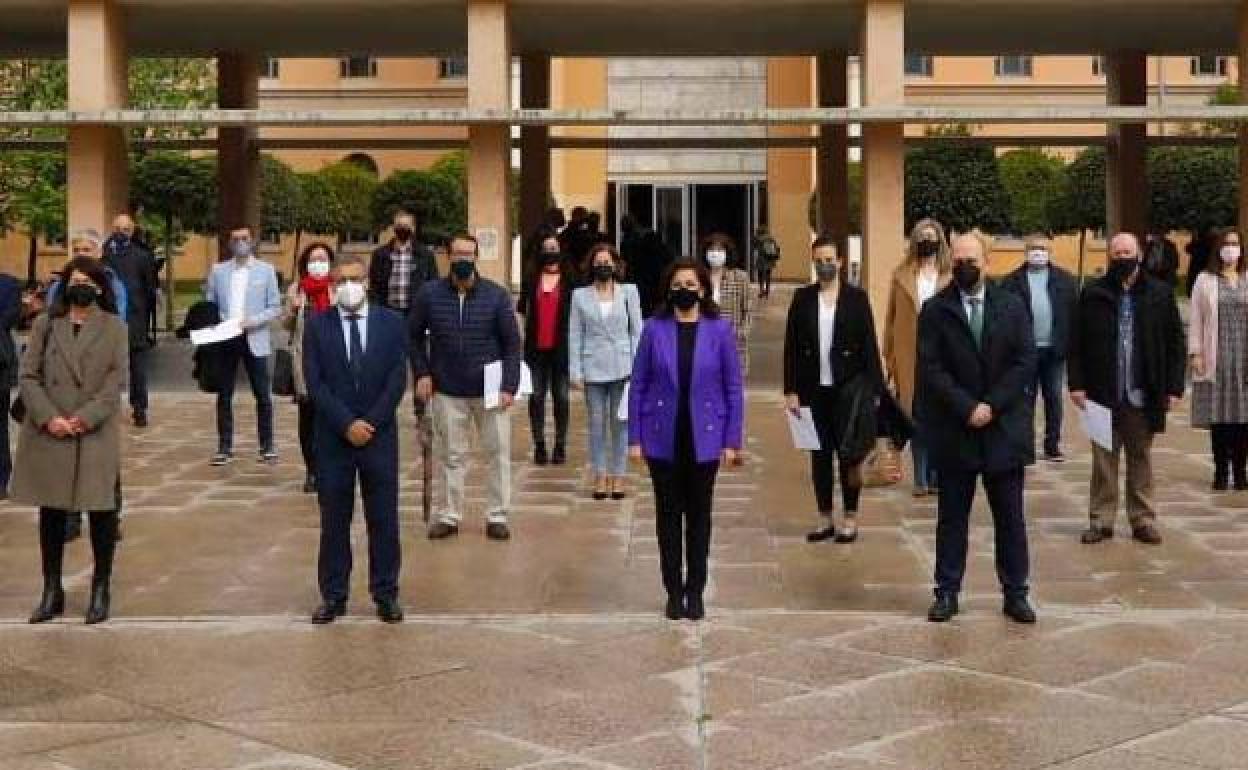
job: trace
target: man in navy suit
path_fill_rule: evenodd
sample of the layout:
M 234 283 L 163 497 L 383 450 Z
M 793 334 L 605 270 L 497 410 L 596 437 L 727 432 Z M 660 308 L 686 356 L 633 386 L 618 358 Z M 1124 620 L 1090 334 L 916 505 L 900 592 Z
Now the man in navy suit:
M 316 410 L 316 449 L 318 468 L 318 499 L 321 512 L 321 531 L 318 572 L 322 602 L 311 619 L 314 624 L 330 623 L 345 613 L 352 562 L 350 532 L 354 506 L 356 477 L 359 478 L 369 541 L 369 589 L 382 622 L 397 623 L 403 620 L 397 585 L 401 559 L 398 524 L 398 438 L 395 414 L 404 392 L 409 361 L 406 323 L 395 311 L 367 303 L 367 270 L 361 257 L 340 256 L 333 270 L 335 308 L 308 320 L 304 340 L 304 369 L 308 390 Z

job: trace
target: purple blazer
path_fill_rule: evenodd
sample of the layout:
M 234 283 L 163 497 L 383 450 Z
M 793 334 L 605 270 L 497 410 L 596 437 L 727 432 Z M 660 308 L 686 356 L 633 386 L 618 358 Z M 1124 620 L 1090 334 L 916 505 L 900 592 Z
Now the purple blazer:
M 740 449 L 742 444 L 744 398 L 741 372 L 734 329 L 728 319 L 703 319 L 699 321 L 690 386 L 690 411 L 696 460 L 699 464 L 717 461 L 725 448 Z M 645 458 L 663 461 L 673 461 L 679 395 L 677 323 L 673 318 L 656 317 L 646 322 L 635 359 L 629 394 L 629 445 L 640 445 Z

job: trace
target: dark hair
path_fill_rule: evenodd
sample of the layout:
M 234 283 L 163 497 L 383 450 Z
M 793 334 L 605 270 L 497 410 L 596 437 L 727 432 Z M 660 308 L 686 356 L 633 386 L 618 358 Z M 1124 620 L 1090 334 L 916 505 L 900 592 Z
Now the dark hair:
M 113 314 L 117 313 L 116 299 L 107 270 L 101 261 L 91 257 L 78 257 L 69 260 L 60 271 L 60 285 L 55 301 L 49 310 L 49 317 L 60 318 L 68 313 L 69 307 L 66 297 L 70 279 L 74 272 L 79 272 L 85 275 L 96 285 L 98 292 L 98 304 L 102 310 Z
M 587 253 L 587 266 L 592 268 L 594 260 L 598 254 L 605 252 L 609 255 L 617 267 L 622 263 L 622 258 L 617 249 L 611 244 L 607 242 L 598 242 L 591 247 Z
M 716 319 L 720 314 L 719 305 L 713 300 L 713 287 L 708 269 L 701 262 L 683 257 L 671 263 L 664 271 L 659 287 L 661 296 L 654 315 L 666 318 L 674 316 L 674 311 L 669 298 L 671 283 L 676 273 L 683 271 L 693 271 L 696 275 L 703 294 L 699 302 L 699 309 L 702 316 Z
M 317 241 L 310 244 L 303 249 L 297 262 L 297 278 L 304 278 L 307 274 L 307 266 L 312 252 L 318 249 L 322 249 L 327 253 L 331 267 L 335 264 L 336 256 L 332 247 L 327 243 L 321 241 Z
M 1236 271 L 1240 273 L 1248 272 L 1248 254 L 1245 253 L 1243 239 L 1235 228 L 1230 227 L 1216 230 L 1210 257 L 1206 262 L 1205 271 L 1215 274 L 1221 273 L 1222 264 L 1220 254 L 1222 248 L 1226 243 L 1228 236 L 1234 235 L 1240 238 L 1240 256 L 1236 266 Z
M 545 224 L 538 226 L 529 239 L 527 251 L 522 268 L 522 275 L 527 280 L 534 280 L 543 269 L 542 248 L 546 241 L 551 240 L 559 241 L 557 233 L 553 227 Z M 560 272 L 567 276 L 569 267 L 566 255 L 562 254 L 562 244 L 560 244 Z
M 567 223 L 565 215 L 562 209 L 558 207 L 552 207 L 546 213 L 544 220 L 544 225 L 557 230 L 563 228 Z
M 479 256 L 479 243 L 477 238 L 472 234 L 465 232 L 461 232 L 453 235 L 448 241 L 448 247 L 453 244 L 454 241 L 462 241 L 471 242 L 474 246 L 474 256 Z
M 838 259 L 840 256 L 840 251 L 837 239 L 831 235 L 821 234 L 812 242 L 810 249 L 812 253 L 821 248 L 830 247 L 837 251 Z
M 727 256 L 724 268 L 735 268 L 739 266 L 738 253 L 735 241 L 731 236 L 721 232 L 712 232 L 703 239 L 699 248 L 700 259 L 704 262 L 707 252 L 713 247 L 722 247 Z

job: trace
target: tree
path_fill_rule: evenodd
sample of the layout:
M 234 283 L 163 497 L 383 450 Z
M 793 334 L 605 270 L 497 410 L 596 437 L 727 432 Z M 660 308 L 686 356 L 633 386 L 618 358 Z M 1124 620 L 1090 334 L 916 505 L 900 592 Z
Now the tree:
M 64 157 L 60 155 L 23 153 L 8 169 L 17 176 L 12 179 L 12 192 L 8 200 L 6 221 L 11 227 L 25 229 L 28 239 L 27 284 L 32 285 L 38 280 L 37 271 L 38 245 L 40 237 L 47 241 L 63 240 L 66 235 L 66 169 Z
M 299 188 L 295 235 L 294 253 L 296 260 L 300 251 L 303 233 L 324 234 L 335 234 L 343 231 L 346 226 L 346 208 L 338 198 L 336 189 L 322 173 L 296 173 L 296 182 Z M 291 276 L 295 275 L 297 271 L 292 269 Z
M 299 228 L 299 219 L 301 211 L 301 187 L 296 173 L 286 164 L 273 156 L 266 154 L 261 157 L 260 197 L 261 201 L 261 231 L 266 235 L 279 236 L 296 232 Z
M 1088 231 L 1104 230 L 1106 223 L 1105 203 L 1106 189 L 1106 165 L 1104 148 L 1090 147 L 1082 151 L 1067 168 L 1058 195 L 1052 200 L 1049 218 L 1054 232 L 1079 233 L 1079 249 L 1078 272 L 1080 281 L 1085 273 L 1086 237 Z
M 1061 159 L 1036 149 L 1024 149 L 1007 152 L 998 158 L 1001 179 L 1010 202 L 1010 218 L 1015 233 L 1022 234 L 1038 232 L 1050 233 L 1056 229 L 1051 217 L 1054 208 L 1053 202 L 1061 193 L 1065 177 L 1065 165 Z
M 466 228 L 467 213 L 466 190 L 453 173 L 431 171 L 400 170 L 393 173 L 378 186 L 372 202 L 373 224 L 381 230 L 391 222 L 396 211 L 405 210 L 415 215 L 422 236 L 426 238 L 448 237 Z
M 193 158 L 186 154 L 173 152 L 155 152 L 138 159 L 132 167 L 130 193 L 132 205 L 157 218 L 163 230 L 165 265 L 166 327 L 173 329 L 173 300 L 176 288 L 174 262 L 176 243 L 189 232 L 210 234 L 216 227 L 217 179 L 215 160 L 210 158 Z
M 924 217 L 934 217 L 952 231 L 964 232 L 976 228 L 989 232 L 1003 232 L 1009 229 L 1009 198 L 1002 183 L 994 150 L 989 146 L 936 141 L 907 151 L 905 163 L 905 209 L 907 230 Z
M 322 169 L 318 172 L 333 191 L 335 198 L 341 203 L 343 216 L 338 225 L 337 235 L 344 240 L 371 240 L 374 230 L 371 206 L 378 184 L 378 178 L 355 163 L 345 162 L 338 162 Z
M 1238 214 L 1238 181 L 1237 150 L 1230 148 L 1192 147 L 1158 147 L 1148 154 L 1148 168 L 1152 226 L 1165 230 L 1185 230 L 1197 233 L 1207 227 L 1227 225 L 1236 221 Z
M 215 66 L 212 59 L 188 58 L 133 58 L 129 64 L 129 106 L 138 109 L 205 109 L 215 107 L 217 103 Z M 207 129 L 201 126 L 160 126 L 151 125 L 132 129 L 132 139 L 197 138 L 206 135 Z

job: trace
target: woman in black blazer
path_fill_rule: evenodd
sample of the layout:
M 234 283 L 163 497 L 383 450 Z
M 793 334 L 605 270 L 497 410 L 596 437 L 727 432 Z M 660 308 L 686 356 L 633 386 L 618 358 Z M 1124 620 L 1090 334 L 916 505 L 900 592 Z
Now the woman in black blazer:
M 811 454 L 812 479 L 822 525 L 807 537 L 808 542 L 819 542 L 832 538 L 842 544 L 857 540 L 857 512 L 860 489 L 846 483 L 851 469 L 862 458 L 846 458 L 839 449 L 854 411 L 845 403 L 853 390 L 877 395 L 883 380 L 873 316 L 866 292 L 844 281 L 835 240 L 821 236 L 812 245 L 812 261 L 818 282 L 798 289 L 789 308 L 784 347 L 784 389 L 786 408 L 796 414 L 801 407 L 810 407 L 822 448 Z M 844 517 L 838 528 L 835 518 L 834 491 L 837 467 L 841 474 Z

